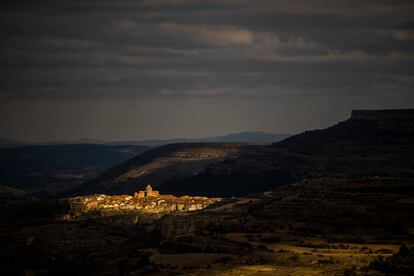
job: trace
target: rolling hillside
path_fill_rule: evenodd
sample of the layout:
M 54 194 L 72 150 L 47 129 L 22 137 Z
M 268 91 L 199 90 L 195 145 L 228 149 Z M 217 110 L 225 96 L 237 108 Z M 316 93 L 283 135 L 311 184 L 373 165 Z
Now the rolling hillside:
M 165 146 L 148 152 L 115 167 L 93 180 L 86 183 L 77 193 L 106 193 L 110 194 L 131 193 L 149 183 L 165 193 L 216 196 L 239 196 L 271 189 L 306 178 L 332 177 L 341 178 L 382 177 L 414 177 L 414 163 L 412 156 L 414 152 L 413 126 L 413 119 L 410 112 L 397 110 L 390 112 L 381 111 L 381 116 L 373 116 L 377 111 L 369 111 L 367 117 L 354 115 L 349 119 L 327 129 L 308 131 L 291 137 L 272 145 L 224 144 L 178 144 Z M 409 115 L 399 116 L 400 112 Z
M 164 146 L 150 150 L 141 155 L 135 157 L 112 168 L 93 180 L 86 182 L 80 189 L 75 191 L 76 194 L 86 194 L 97 193 L 116 194 L 131 193 L 150 184 L 155 188 L 167 181 L 175 178 L 179 179 L 189 177 L 204 171 L 210 164 L 239 156 L 245 151 L 246 144 L 230 143 L 185 143 L 183 144 L 173 144 Z

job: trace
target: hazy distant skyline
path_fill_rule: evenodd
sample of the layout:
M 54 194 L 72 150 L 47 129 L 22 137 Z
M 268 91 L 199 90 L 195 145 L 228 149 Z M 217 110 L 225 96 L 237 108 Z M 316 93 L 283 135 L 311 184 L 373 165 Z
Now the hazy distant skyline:
M 2 4 L 0 32 L 0 137 L 35 141 L 44 140 L 67 140 L 87 137 L 106 140 L 159 139 L 182 137 L 205 137 L 245 131 L 262 131 L 278 133 L 296 133 L 309 129 L 322 128 L 348 118 L 353 109 L 414 108 L 414 2 L 406 0 L 331 1 L 225 0 L 168 0 L 118 1 L 100 0 L 76 1 L 48 0 L 44 1 L 20 1 L 16 4 Z

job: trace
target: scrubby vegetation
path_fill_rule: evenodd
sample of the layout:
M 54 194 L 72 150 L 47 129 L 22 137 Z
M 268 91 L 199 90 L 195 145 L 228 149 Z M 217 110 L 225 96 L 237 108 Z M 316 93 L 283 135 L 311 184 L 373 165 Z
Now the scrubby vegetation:
M 388 275 L 414 275 L 414 248 L 410 248 L 404 245 L 403 245 L 398 252 L 389 257 L 385 257 L 381 256 L 371 262 L 364 270 L 368 272 L 372 271 L 376 271 Z

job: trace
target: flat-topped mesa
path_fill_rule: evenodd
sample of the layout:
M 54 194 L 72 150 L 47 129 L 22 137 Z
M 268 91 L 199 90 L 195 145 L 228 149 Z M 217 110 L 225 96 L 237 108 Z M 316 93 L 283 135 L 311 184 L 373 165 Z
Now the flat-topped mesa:
M 388 110 L 352 110 L 351 119 L 356 120 L 362 120 L 376 122 L 379 126 L 384 127 L 393 127 L 395 123 L 403 122 L 407 123 L 412 124 L 414 123 L 414 109 L 390 109 Z
M 372 121 L 383 121 L 401 119 L 414 119 L 414 109 L 391 109 L 387 110 L 352 110 L 351 117 L 351 119 L 369 120 Z

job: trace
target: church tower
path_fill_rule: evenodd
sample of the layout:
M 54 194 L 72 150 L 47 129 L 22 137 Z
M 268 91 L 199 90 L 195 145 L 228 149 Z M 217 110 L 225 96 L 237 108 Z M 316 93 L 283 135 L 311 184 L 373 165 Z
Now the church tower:
M 154 191 L 150 185 L 147 185 L 145 189 L 145 197 L 157 197 L 159 196 L 159 192 L 158 191 Z

